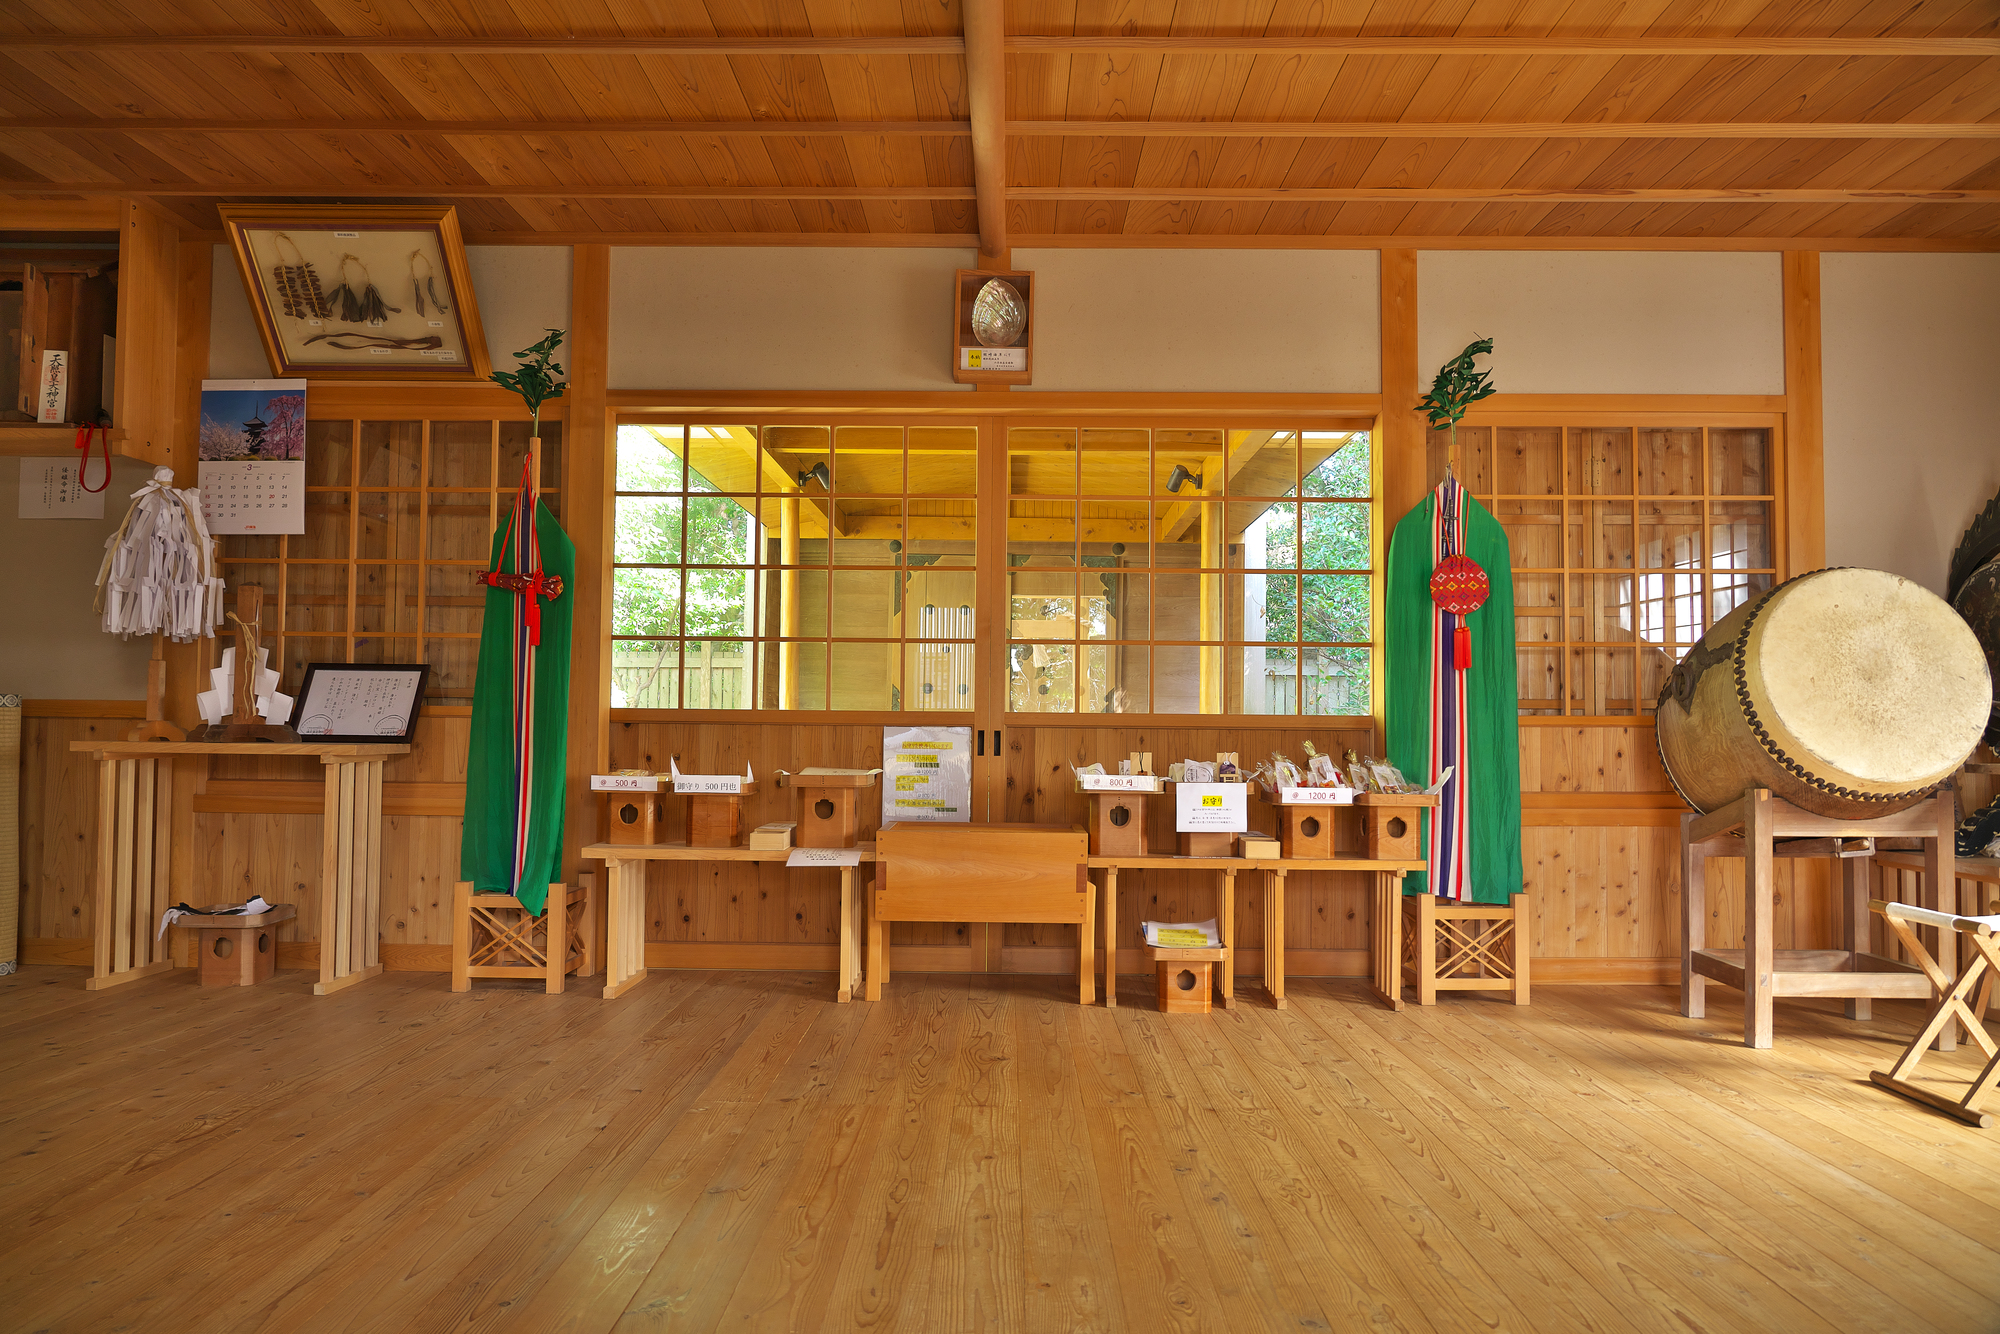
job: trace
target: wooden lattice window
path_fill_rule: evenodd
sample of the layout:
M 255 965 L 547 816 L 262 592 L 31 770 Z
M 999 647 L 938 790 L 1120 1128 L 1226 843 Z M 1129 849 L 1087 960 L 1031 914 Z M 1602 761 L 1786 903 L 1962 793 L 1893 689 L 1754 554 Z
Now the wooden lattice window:
M 221 540 L 223 572 L 229 584 L 256 583 L 267 592 L 262 627 L 289 692 L 310 662 L 429 663 L 427 699 L 438 706 L 471 704 L 484 597 L 474 575 L 487 567 L 495 524 L 518 486 L 531 432 L 522 421 L 321 419 L 308 421 L 306 460 L 306 532 L 297 536 L 229 536 Z M 542 499 L 560 518 L 561 424 L 545 420 L 542 427 Z
M 1522 715 L 1649 716 L 1665 679 L 1681 656 L 1719 618 L 1772 585 L 1781 568 L 1777 529 L 1776 427 L 1758 424 L 1663 425 L 1615 420 L 1605 425 L 1460 425 L 1461 478 L 1508 530 L 1514 578 Z M 1448 437 L 1439 431 L 1430 440 L 1433 477 L 1439 476 Z

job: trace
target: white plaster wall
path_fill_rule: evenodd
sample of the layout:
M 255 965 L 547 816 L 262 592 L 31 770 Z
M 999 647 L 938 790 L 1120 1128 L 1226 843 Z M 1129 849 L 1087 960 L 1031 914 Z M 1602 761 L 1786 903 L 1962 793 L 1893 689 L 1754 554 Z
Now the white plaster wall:
M 466 255 L 489 353 L 496 369 L 516 365 L 511 354 L 539 341 L 549 327 L 569 328 L 572 250 L 565 246 L 469 246 Z M 231 246 L 219 245 L 214 248 L 211 285 L 211 322 L 208 379 L 267 378 L 271 373 L 257 330 L 254 316 Z
M 1436 370 L 1479 336 L 1495 339 L 1494 383 L 1502 393 L 1775 394 L 1784 393 L 1782 259 L 1777 252 L 1641 252 L 1425 251 L 1418 256 L 1419 385 L 1427 390 Z
M 611 252 L 609 383 L 611 389 L 880 390 L 952 390 L 950 359 L 953 271 L 975 264 L 974 250 L 919 248 L 614 247 Z
M 1979 509 L 2000 489 L 2000 254 L 1826 254 L 1821 259 L 1827 562 L 1890 570 L 1943 594 L 1950 553 Z
M 18 518 L 20 460 L 0 457 L 0 568 L 12 572 L 0 585 L 0 692 L 44 699 L 144 699 L 146 692 L 146 665 L 151 653 L 151 638 L 125 640 L 103 633 L 92 602 L 105 539 L 116 531 L 130 505 L 130 497 L 151 477 L 150 465 L 115 457 L 102 520 L 23 520 Z M 98 465 L 94 461 L 85 478 L 95 481 Z
M 1371 250 L 1300 251 L 1015 249 L 1013 266 L 1036 274 L 1035 390 L 1374 393 L 1380 389 L 1379 255 Z

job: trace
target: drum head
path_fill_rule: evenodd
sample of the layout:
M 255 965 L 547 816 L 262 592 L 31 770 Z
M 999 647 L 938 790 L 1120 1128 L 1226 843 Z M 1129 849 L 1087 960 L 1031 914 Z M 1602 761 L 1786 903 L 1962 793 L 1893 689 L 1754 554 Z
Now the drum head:
M 1933 784 L 1956 769 L 1979 741 L 1993 697 L 1983 655 L 1971 628 L 1945 601 L 1915 583 L 1884 571 L 1837 568 L 1802 577 L 1780 588 L 1756 618 L 1745 659 L 1753 692 L 1768 702 L 1773 733 L 1781 731 L 1831 769 L 1869 783 L 1911 787 Z

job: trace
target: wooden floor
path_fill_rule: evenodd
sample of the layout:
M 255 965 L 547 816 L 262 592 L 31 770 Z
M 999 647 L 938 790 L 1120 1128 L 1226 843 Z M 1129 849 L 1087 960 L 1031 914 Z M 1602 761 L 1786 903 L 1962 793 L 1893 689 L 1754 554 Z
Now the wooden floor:
M 1126 978 L 1120 1009 L 1079 1008 L 1065 979 L 898 975 L 883 1003 L 834 1006 L 830 979 L 814 974 L 666 973 L 608 1005 L 588 985 L 556 999 L 508 982 L 453 996 L 442 975 L 395 973 L 321 1000 L 298 971 L 259 988 L 196 991 L 186 971 L 88 995 L 77 969 L 32 968 L 0 981 L 0 1328 L 22 1331 L 1134 1330 L 1903 1331 L 2000 1329 L 2000 1130 L 1975 1131 L 1870 1087 L 1917 1012 L 1858 1028 L 1820 1002 L 1781 1002 L 1775 1051 L 1743 1050 L 1728 1020 L 1683 1021 L 1667 989 L 1542 987 L 1529 1010 L 1476 998 L 1391 1015 L 1364 999 L 1362 983 L 1293 982 L 1292 1008 L 1167 1018 L 1152 1010 L 1146 978 Z

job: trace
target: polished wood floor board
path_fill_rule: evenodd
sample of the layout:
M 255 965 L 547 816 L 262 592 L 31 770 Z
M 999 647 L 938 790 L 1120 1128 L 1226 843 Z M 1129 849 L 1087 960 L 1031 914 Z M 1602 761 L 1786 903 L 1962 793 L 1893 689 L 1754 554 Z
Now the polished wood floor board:
M 1750 1052 L 1727 1024 L 1682 1019 L 1668 987 L 1545 988 L 1528 1009 L 1477 996 L 1390 1014 L 1356 983 L 1294 981 L 1289 1006 L 1162 1016 L 1135 977 L 1120 1008 L 1077 1007 L 1057 976 L 903 974 L 885 1001 L 838 1007 L 818 973 L 666 972 L 619 1004 L 502 981 L 454 996 L 440 974 L 388 973 L 367 988 L 314 999 L 310 973 L 287 970 L 259 988 L 196 989 L 184 969 L 85 999 L 80 968 L 32 967 L 0 981 L 0 1306 L 10 1330 L 587 1334 L 709 1330 L 970 1332 L 1339 1331 L 1990 1331 L 2000 1327 L 2000 1139 L 1883 1094 L 1866 1081 L 1915 1030 L 1916 1007 L 1892 1002 L 1872 1025 L 1845 1021 L 1834 1001 L 1780 1005 L 1775 1049 Z M 1940 1082 L 1970 1075 L 1976 1048 L 1926 1064 Z

